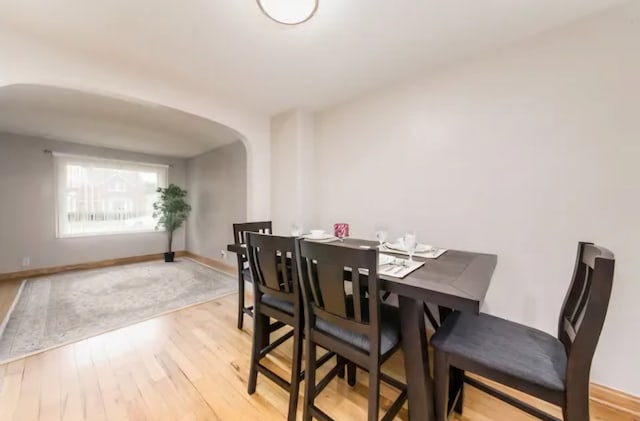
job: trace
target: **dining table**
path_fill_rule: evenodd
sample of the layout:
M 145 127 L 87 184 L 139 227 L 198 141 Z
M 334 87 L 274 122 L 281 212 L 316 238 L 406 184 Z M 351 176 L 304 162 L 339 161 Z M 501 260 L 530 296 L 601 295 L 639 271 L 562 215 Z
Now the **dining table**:
M 448 249 L 445 253 L 434 259 L 413 256 L 414 261 L 425 261 L 424 265 L 402 278 L 379 274 L 381 290 L 397 295 L 400 317 L 402 341 L 406 374 L 409 418 L 412 421 L 424 420 L 431 421 L 435 420 L 434 407 L 433 382 L 429 366 L 429 352 L 425 316 L 426 304 L 437 306 L 441 323 L 451 311 L 468 312 L 478 314 L 490 285 L 497 262 L 497 258 L 495 254 Z M 334 246 L 356 248 L 378 248 L 379 242 L 348 237 L 331 242 Z M 453 408 L 462 391 L 464 376 L 452 373 L 449 410 Z M 228 244 L 227 251 L 244 254 L 246 250 L 242 244 Z

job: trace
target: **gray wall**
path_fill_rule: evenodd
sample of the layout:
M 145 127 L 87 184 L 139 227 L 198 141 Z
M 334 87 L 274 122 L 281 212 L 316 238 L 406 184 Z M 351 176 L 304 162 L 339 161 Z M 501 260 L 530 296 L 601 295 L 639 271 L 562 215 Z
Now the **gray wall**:
M 196 254 L 221 261 L 220 250 L 226 250 L 226 244 L 233 242 L 232 223 L 245 221 L 247 205 L 246 151 L 244 145 L 240 141 L 218 148 L 187 161 L 187 187 L 193 210 L 187 225 L 187 249 Z M 233 264 L 235 256 L 227 256 L 226 262 Z
M 51 156 L 43 153 L 44 148 L 60 152 L 155 163 L 170 164 L 169 181 L 182 186 L 186 184 L 186 160 L 160 157 L 29 137 L 0 133 L 0 273 L 12 272 L 22 270 L 22 257 L 31 257 L 31 265 L 28 269 L 56 266 L 165 252 L 165 234 L 161 232 L 128 234 L 62 239 L 56 238 L 54 179 L 54 162 Z M 174 240 L 174 250 L 185 250 L 185 229 L 180 229 Z

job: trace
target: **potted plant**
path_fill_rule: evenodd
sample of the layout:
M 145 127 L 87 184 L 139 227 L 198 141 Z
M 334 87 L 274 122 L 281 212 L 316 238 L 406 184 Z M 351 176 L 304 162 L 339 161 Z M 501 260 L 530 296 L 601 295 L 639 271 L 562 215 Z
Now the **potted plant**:
M 160 193 L 160 199 L 152 205 L 154 209 L 153 217 L 158 219 L 156 229 L 162 227 L 166 230 L 168 237 L 168 252 L 164 253 L 165 262 L 173 262 L 175 254 L 172 250 L 172 243 L 174 231 L 181 227 L 191 211 L 191 207 L 185 200 L 187 195 L 187 191 L 171 183 L 167 188 L 158 188 L 156 193 Z

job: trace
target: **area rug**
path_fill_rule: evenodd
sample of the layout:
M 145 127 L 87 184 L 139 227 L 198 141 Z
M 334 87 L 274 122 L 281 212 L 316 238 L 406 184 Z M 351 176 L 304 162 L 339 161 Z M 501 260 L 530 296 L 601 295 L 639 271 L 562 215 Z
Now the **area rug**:
M 181 259 L 173 263 L 149 262 L 85 271 L 73 272 L 26 280 L 0 339 L 0 362 L 4 362 L 132 324 L 164 313 L 225 296 L 237 291 L 237 280 L 233 277 L 188 259 Z

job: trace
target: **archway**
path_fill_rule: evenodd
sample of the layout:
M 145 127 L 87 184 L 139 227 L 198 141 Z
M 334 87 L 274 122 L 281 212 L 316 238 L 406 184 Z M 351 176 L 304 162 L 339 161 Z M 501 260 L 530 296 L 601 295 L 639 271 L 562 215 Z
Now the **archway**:
M 89 91 L 81 89 L 39 84 L 14 84 L 0 87 L 0 132 L 8 132 L 28 137 L 52 140 L 129 152 L 172 157 L 176 157 L 185 161 L 185 184 L 189 184 L 186 179 L 189 169 L 188 164 L 194 161 L 194 174 L 201 174 L 198 157 L 204 155 L 215 156 L 219 150 L 231 151 L 242 165 L 241 174 L 233 179 L 233 192 L 243 195 L 242 200 L 235 197 L 236 203 L 242 203 L 243 208 L 231 222 L 244 221 L 249 215 L 250 188 L 249 145 L 246 137 L 237 130 L 219 122 L 171 107 L 138 99 Z M 220 248 L 217 244 L 212 250 L 217 250 L 213 256 L 209 246 L 209 257 L 218 257 Z M 212 193 L 200 184 L 194 184 L 205 193 Z M 230 222 L 225 220 L 226 231 L 231 232 Z M 217 161 L 223 164 L 228 164 L 229 160 Z M 208 218 L 197 218 L 206 222 Z M 218 196 L 215 201 L 223 200 Z M 228 211 L 225 217 L 230 218 Z

